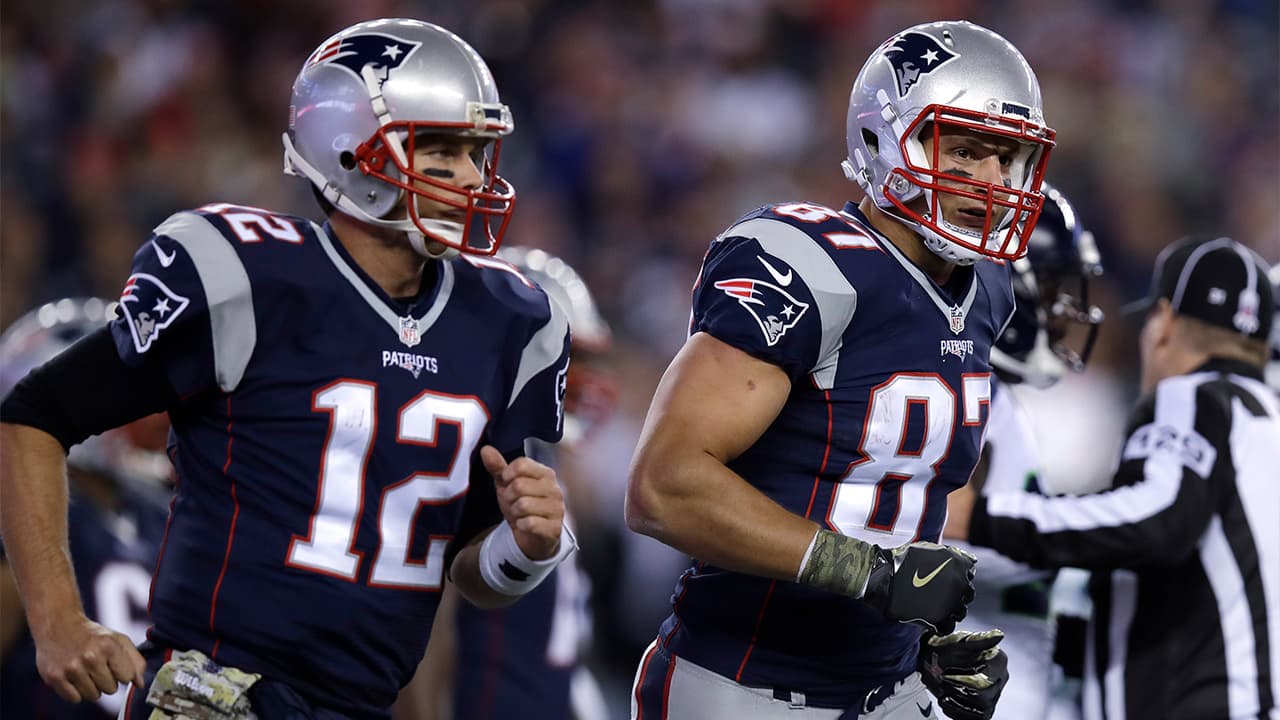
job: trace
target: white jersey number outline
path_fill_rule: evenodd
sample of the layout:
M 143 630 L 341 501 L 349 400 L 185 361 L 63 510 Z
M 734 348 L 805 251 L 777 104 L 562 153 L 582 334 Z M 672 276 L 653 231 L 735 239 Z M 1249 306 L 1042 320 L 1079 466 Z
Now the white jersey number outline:
M 396 442 L 435 448 L 440 424 L 454 424 L 458 429 L 458 445 L 446 472 L 417 472 L 382 489 L 377 513 L 379 543 L 367 583 L 372 586 L 428 590 L 440 590 L 444 571 L 444 552 L 451 535 L 431 535 L 423 562 L 409 559 L 415 520 L 422 505 L 448 504 L 467 492 L 471 459 L 488 420 L 487 410 L 477 398 L 424 391 L 399 409 Z M 365 499 L 365 471 L 376 433 L 376 384 L 342 379 L 319 390 L 313 395 L 313 411 L 330 413 L 330 426 L 322 457 L 316 506 L 305 537 L 293 536 L 286 564 L 354 582 L 364 555 L 354 548 Z
M 956 423 L 957 394 L 938 373 L 897 373 L 872 390 L 858 451 L 863 458 L 851 464 L 835 490 L 827 522 L 840 533 L 886 547 L 893 547 L 916 540 L 927 508 L 928 492 L 940 465 L 948 457 Z M 990 375 L 982 372 L 962 377 L 963 426 L 974 426 L 982 423 L 982 407 L 990 403 Z M 907 427 L 913 417 L 920 418 L 924 427 L 923 437 L 908 448 Z

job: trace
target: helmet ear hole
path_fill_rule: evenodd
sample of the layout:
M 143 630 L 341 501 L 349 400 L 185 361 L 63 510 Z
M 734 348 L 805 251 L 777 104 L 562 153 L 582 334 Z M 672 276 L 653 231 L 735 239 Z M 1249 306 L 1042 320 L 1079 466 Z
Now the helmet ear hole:
M 355 158 L 353 153 L 349 151 L 344 151 L 339 154 L 339 165 L 345 170 L 353 170 L 356 166 Z
M 861 131 L 863 141 L 873 158 L 879 155 L 878 143 L 878 139 L 874 132 L 868 129 L 864 128 Z

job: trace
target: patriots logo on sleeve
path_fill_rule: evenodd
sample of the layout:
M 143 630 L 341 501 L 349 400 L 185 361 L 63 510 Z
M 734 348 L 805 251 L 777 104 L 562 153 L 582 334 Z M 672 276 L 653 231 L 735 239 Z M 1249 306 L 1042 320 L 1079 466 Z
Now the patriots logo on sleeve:
M 751 278 L 735 278 L 714 282 L 715 288 L 736 299 L 752 316 L 761 330 L 768 346 L 774 346 L 790 328 L 795 327 L 810 305 L 800 301 L 775 284 Z M 789 284 L 791 272 L 789 268 L 786 278 Z
M 569 361 L 563 367 L 557 374 L 555 387 L 557 416 L 557 431 L 564 427 L 565 409 L 567 390 L 567 376 L 569 369 Z
M 163 329 L 171 325 L 190 303 L 189 299 L 174 292 L 157 277 L 144 273 L 135 273 L 128 281 L 121 296 L 120 305 L 129 325 L 136 351 L 141 354 L 146 352 Z
M 918 80 L 921 75 L 929 73 L 956 58 L 957 54 L 944 48 L 932 37 L 923 32 L 905 32 L 892 41 L 884 51 L 885 58 L 892 64 L 896 78 L 899 97 L 905 97 Z
M 314 53 L 307 65 L 326 63 L 343 67 L 363 80 L 362 72 L 365 65 L 371 65 L 380 85 L 388 79 L 390 71 L 400 67 L 410 55 L 420 47 L 421 43 L 405 40 L 388 35 L 375 33 L 369 33 L 348 36 L 329 42 Z

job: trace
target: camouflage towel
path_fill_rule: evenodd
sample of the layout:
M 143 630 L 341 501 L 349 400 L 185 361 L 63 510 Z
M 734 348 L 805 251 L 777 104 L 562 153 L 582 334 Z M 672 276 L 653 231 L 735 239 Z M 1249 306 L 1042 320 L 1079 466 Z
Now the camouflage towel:
M 261 676 L 220 665 L 195 650 L 175 653 L 159 670 L 148 691 L 147 701 L 155 708 L 147 720 L 256 720 L 247 695 L 248 690 Z

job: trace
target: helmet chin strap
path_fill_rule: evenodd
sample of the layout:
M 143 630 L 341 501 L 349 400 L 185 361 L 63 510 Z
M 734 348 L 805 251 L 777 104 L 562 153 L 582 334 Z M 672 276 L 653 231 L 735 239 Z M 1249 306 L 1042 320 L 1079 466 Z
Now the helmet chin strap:
M 967 266 L 975 264 L 982 256 L 977 252 L 961 246 L 939 235 L 936 231 L 922 223 L 911 223 L 922 236 L 925 246 L 931 251 L 954 265 Z
M 428 244 L 436 240 L 425 235 L 416 229 L 405 231 L 411 246 L 419 255 L 434 260 L 451 260 L 461 253 L 454 247 L 439 243 L 445 247 L 439 251 L 432 251 Z M 421 223 L 429 228 L 433 233 L 447 238 L 456 245 L 460 245 L 462 240 L 464 228 L 462 223 L 435 219 L 420 219 Z
M 304 177 L 317 187 L 325 198 L 344 213 L 372 225 L 399 230 L 405 233 L 411 247 L 421 256 L 435 260 L 450 260 L 460 253 L 454 248 L 446 246 L 443 251 L 433 252 L 428 247 L 429 240 L 412 221 L 407 219 L 395 220 L 374 217 L 355 204 L 321 173 L 298 153 L 287 132 L 281 136 L 285 148 L 284 169 L 286 174 Z M 429 230 L 457 244 L 461 244 L 464 228 L 462 223 L 429 218 L 420 220 Z

